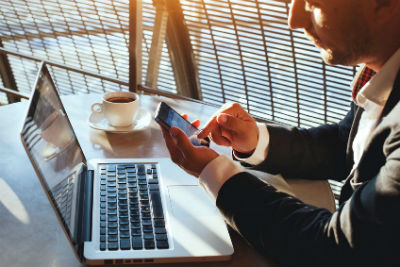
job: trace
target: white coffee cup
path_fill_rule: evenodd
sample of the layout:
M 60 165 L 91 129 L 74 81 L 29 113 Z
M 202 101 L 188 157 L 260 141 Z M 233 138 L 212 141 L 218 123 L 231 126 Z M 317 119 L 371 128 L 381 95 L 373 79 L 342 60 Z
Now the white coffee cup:
M 108 120 L 109 124 L 115 127 L 121 127 L 128 126 L 132 124 L 139 110 L 139 97 L 136 93 L 119 91 L 117 92 L 111 92 L 104 95 L 102 103 L 94 103 L 91 107 L 92 113 L 102 113 L 107 120 Z

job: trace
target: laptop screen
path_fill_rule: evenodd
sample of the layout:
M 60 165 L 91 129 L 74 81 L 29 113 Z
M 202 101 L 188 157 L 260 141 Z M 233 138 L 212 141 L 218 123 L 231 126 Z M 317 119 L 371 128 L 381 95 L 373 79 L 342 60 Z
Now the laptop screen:
M 34 166 L 39 174 L 41 181 L 59 216 L 72 243 L 76 248 L 78 239 L 78 219 L 77 212 L 80 183 L 79 178 L 80 170 L 85 162 L 85 158 L 76 138 L 68 118 L 57 93 L 49 72 L 45 65 L 43 64 L 38 75 L 33 94 L 21 134 L 24 144 Z

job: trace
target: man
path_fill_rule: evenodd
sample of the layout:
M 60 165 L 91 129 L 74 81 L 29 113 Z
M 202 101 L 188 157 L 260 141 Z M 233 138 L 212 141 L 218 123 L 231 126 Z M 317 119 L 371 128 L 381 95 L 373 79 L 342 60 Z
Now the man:
M 354 101 L 349 112 L 340 123 L 308 129 L 302 129 L 257 125 L 252 117 L 237 104 L 223 106 L 207 124 L 199 137 L 210 136 L 215 143 L 232 147 L 234 157 L 246 164 L 270 173 L 282 173 L 286 178 L 294 177 L 310 179 L 327 179 L 346 180 L 340 196 L 340 207 L 332 214 L 327 210 L 308 205 L 293 196 L 278 191 L 270 185 L 261 181 L 235 164 L 229 159 L 208 148 L 192 146 L 183 132 L 176 128 L 163 132 L 172 160 L 190 173 L 198 177 L 201 185 L 215 199 L 216 204 L 228 223 L 256 248 L 263 253 L 283 264 L 321 263 L 340 264 L 400 264 L 400 71 L 400 0 L 292 0 L 288 26 L 292 28 L 303 28 L 305 33 L 321 51 L 322 59 L 329 64 L 355 65 L 362 64 L 361 71 L 355 78 L 353 95 Z

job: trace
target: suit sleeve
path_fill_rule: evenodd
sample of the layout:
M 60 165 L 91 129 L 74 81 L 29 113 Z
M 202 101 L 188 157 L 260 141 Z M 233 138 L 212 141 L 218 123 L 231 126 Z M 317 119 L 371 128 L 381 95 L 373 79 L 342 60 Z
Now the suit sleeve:
M 333 214 L 327 210 L 306 204 L 298 199 L 285 193 L 277 191 L 274 187 L 245 172 L 241 172 L 230 179 L 223 185 L 219 192 L 216 203 L 228 224 L 244 237 L 249 243 L 263 254 L 277 261 L 282 265 L 327 264 L 333 265 L 346 264 L 374 264 L 399 262 L 398 251 L 397 253 L 399 233 L 398 225 L 399 221 L 399 209 L 400 203 L 398 199 L 392 205 L 397 205 L 395 210 L 387 211 L 379 217 L 372 217 L 373 213 L 377 213 L 376 207 L 377 201 L 383 201 L 381 195 L 369 186 L 359 188 L 348 201 L 347 201 Z M 375 195 L 380 196 L 380 200 L 372 200 L 368 197 L 362 199 L 364 194 L 371 195 L 366 190 L 373 190 Z M 368 201 L 375 201 L 372 205 Z M 390 212 L 396 212 L 395 216 Z
M 376 148 L 370 148 L 369 159 L 361 160 L 359 167 L 364 164 L 362 173 L 358 173 L 361 181 L 352 194 L 333 214 L 327 210 L 309 205 L 290 195 L 278 191 L 272 186 L 245 172 L 238 173 L 225 182 L 219 191 L 216 203 L 229 225 L 241 234 L 248 242 L 262 253 L 276 260 L 283 265 L 313 264 L 346 265 L 361 265 L 376 266 L 400 264 L 400 257 L 398 251 L 400 235 L 400 158 L 400 128 L 397 123 L 390 127 L 382 127 L 382 132 L 376 135 Z M 290 149 L 294 149 L 294 158 L 285 163 L 285 156 L 276 155 L 279 147 L 273 147 L 271 157 L 273 164 L 265 163 L 265 168 L 293 175 L 309 175 L 307 168 L 318 172 L 318 176 L 335 174 L 334 166 L 342 167 L 344 164 L 338 157 L 344 153 L 344 148 L 336 149 L 343 142 L 333 140 L 348 132 L 338 125 L 305 132 L 293 130 L 279 130 L 289 141 L 281 145 L 281 150 L 291 156 Z M 324 138 L 332 144 L 319 149 L 311 146 L 323 145 Z M 306 145 L 293 145 L 294 140 L 304 140 Z M 326 156 L 329 148 L 335 151 L 331 156 Z M 367 166 L 378 166 L 375 172 Z M 270 139 L 276 137 L 273 132 Z M 306 163 L 301 157 L 307 157 Z M 334 163 L 324 162 L 328 160 L 334 161 Z M 316 160 L 315 164 L 308 160 Z M 302 168 L 300 164 L 307 164 Z M 283 142 L 283 137 L 278 137 Z M 324 166 L 320 169 L 319 164 Z M 296 170 L 286 170 L 296 168 Z
M 350 169 L 346 165 L 346 153 L 347 143 L 354 116 L 354 105 L 352 102 L 351 109 L 343 120 L 336 124 L 323 125 L 318 127 L 307 129 L 300 129 L 293 127 L 287 127 L 268 125 L 267 126 L 270 137 L 267 159 L 253 168 L 274 174 L 281 173 L 285 178 L 327 179 L 343 180 L 347 175 Z

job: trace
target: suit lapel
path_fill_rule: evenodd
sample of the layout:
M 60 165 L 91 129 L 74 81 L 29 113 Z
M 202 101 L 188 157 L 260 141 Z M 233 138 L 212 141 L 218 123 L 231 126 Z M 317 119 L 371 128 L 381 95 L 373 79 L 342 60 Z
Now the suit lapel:
M 380 116 L 378 120 L 377 126 L 379 125 L 383 118 L 387 116 L 388 114 L 400 100 L 400 70 L 399 70 L 394 83 L 393 88 L 386 103 Z
M 352 169 L 352 167 L 354 163 L 354 156 L 352 146 L 354 140 L 357 133 L 360 119 L 362 114 L 364 110 L 353 103 L 354 113 L 354 117 L 351 129 L 349 135 L 347 146 L 347 165 L 349 169 Z
M 379 135 L 378 133 L 380 132 L 379 127 L 381 123 L 384 119 L 393 109 L 400 101 L 400 69 L 394 83 L 393 88 L 379 118 L 375 129 L 367 141 L 364 152 L 360 160 L 360 163 L 371 148 L 371 147 L 380 146 L 380 148 L 383 144 L 381 138 L 375 138 Z M 348 157 L 347 162 L 351 169 L 354 163 L 352 145 L 358 129 L 359 123 L 363 110 L 362 108 L 355 106 L 355 113 L 354 120 L 349 136 L 349 140 L 347 148 L 347 153 Z M 365 177 L 360 177 L 359 169 L 358 169 L 352 171 L 348 176 L 345 184 L 342 191 L 343 195 L 340 200 L 340 202 L 350 196 L 357 186 L 356 185 L 370 179 L 359 179 L 362 178 L 367 178 Z M 374 151 L 373 148 L 370 152 Z

